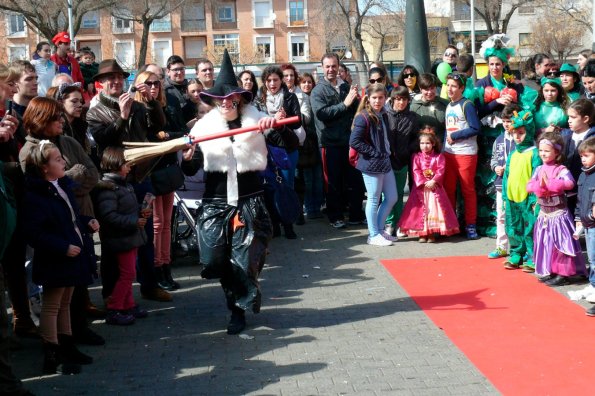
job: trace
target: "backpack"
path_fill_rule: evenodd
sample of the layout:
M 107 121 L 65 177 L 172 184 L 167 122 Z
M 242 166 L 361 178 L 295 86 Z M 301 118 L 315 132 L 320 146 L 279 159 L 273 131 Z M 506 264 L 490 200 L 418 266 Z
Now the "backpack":
M 354 149 L 354 148 L 350 146 L 349 149 L 349 162 L 351 166 L 356 167 L 357 167 L 357 163 L 359 158 L 359 152 Z M 366 128 L 364 138 L 369 144 L 369 122 L 368 118 L 363 111 L 361 114 L 365 120 L 366 122 Z
M 4 165 L 0 160 L 0 260 L 3 256 L 4 252 L 10 241 L 14 230 L 16 226 L 16 210 L 15 201 L 9 186 L 6 185 L 3 176 Z

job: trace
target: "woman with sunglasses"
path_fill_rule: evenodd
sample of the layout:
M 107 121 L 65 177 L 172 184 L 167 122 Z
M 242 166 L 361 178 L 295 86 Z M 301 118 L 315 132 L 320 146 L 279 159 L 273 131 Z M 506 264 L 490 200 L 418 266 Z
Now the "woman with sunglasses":
M 167 291 L 179 289 L 181 285 L 173 279 L 171 271 L 171 224 L 175 187 L 169 191 L 155 191 L 156 198 L 153 204 L 153 214 L 154 258 L 155 272 L 159 288 Z M 134 100 L 148 106 L 156 101 L 160 104 L 165 115 L 166 122 L 163 130 L 152 136 L 147 136 L 150 141 L 164 141 L 181 137 L 187 134 L 188 130 L 181 114 L 181 110 L 167 105 L 160 78 L 152 72 L 144 71 L 137 76 L 134 84 L 137 88 Z M 177 153 L 170 153 L 162 156 L 150 172 L 154 185 L 157 174 L 167 172 L 165 168 L 174 167 L 179 167 Z
M 512 103 L 517 103 L 524 91 L 523 85 L 515 82 L 512 76 L 505 75 L 504 71 L 509 59 L 514 53 L 514 48 L 505 47 L 499 40 L 493 40 L 493 46 L 482 49 L 489 71 L 488 75 L 476 82 L 475 86 L 483 88 L 484 92 L 493 92 L 494 96 L 484 95 L 485 102 L 477 104 L 477 109 L 480 120 L 492 116 L 499 116 L 504 107 Z M 495 193 L 493 186 L 493 173 L 490 167 L 491 151 L 495 140 L 504 130 L 502 124 L 482 124 L 480 133 L 477 140 L 479 146 L 476 185 L 478 193 L 477 228 L 478 232 L 483 235 L 495 235 L 496 229 L 493 219 L 495 215 L 494 207 Z
M 418 86 L 418 81 L 419 73 L 415 67 L 411 65 L 406 65 L 401 72 L 398 77 L 397 81 L 399 86 L 405 86 L 409 91 L 410 99 L 413 100 L 416 94 L 420 94 L 420 90 Z
M 368 83 L 371 84 L 378 84 L 376 83 L 383 84 L 386 88 L 388 93 L 392 89 L 392 85 L 389 84 L 388 81 L 386 73 L 384 69 L 378 67 L 374 67 L 369 70 L 369 79 Z M 365 95 L 365 88 L 363 94 Z

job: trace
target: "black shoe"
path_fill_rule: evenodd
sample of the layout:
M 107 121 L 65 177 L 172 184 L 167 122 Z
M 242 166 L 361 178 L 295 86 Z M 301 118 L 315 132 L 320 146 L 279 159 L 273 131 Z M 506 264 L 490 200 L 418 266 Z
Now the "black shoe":
M 293 229 L 293 227 L 290 223 L 289 225 L 284 225 L 284 233 L 286 238 L 289 239 L 297 239 L 297 236 Z
M 541 277 L 538 278 L 538 281 L 543 283 L 550 280 L 556 276 L 551 274 L 549 275 L 548 275 Z
M 73 335 L 74 341 L 79 344 L 89 345 L 96 346 L 100 346 L 105 344 L 105 339 L 96 333 L 91 330 L 91 329 L 87 327 Z
M 233 308 L 231 318 L 227 328 L 227 335 L 233 335 L 238 334 L 244 330 L 246 326 L 245 313 L 244 311 L 238 308 Z
M 173 286 L 166 280 L 163 266 L 159 267 L 155 267 L 154 269 L 156 277 L 157 283 L 157 284 L 162 290 L 169 291 L 173 290 Z
M 549 280 L 544 282 L 545 285 L 552 287 L 562 286 L 571 284 L 570 280 L 567 276 L 556 275 L 556 276 Z
M 43 346 L 44 351 L 43 374 L 59 374 L 66 375 L 79 374 L 82 370 L 81 365 L 73 363 L 65 362 L 60 353 L 59 352 L 59 345 L 51 343 L 44 343 Z
M 171 286 L 172 290 L 177 290 L 181 288 L 180 284 L 173 279 L 171 271 L 171 265 L 169 264 L 164 264 L 162 267 L 164 277 L 166 282 Z
M 295 223 L 297 225 L 304 225 L 305 223 L 305 217 L 303 211 L 299 216 Z
M 93 362 L 93 358 L 79 351 L 75 345 L 73 337 L 69 335 L 62 334 L 58 334 L 59 346 L 58 352 L 60 356 L 64 362 L 72 363 L 81 365 L 90 364 Z
M 587 316 L 591 316 L 591 317 L 595 316 L 595 305 L 586 310 L 586 312 L 585 312 Z
M 273 238 L 278 237 L 281 235 L 281 229 L 279 224 L 278 223 L 274 223 L 273 226 L 273 234 L 272 236 Z

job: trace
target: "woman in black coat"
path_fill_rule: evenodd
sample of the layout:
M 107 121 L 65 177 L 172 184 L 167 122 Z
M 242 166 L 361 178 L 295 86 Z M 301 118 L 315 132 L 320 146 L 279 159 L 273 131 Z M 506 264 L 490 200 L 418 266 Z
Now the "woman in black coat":
M 299 157 L 298 148 L 305 138 L 305 132 L 302 127 L 303 136 L 301 140 L 296 133 L 301 127 L 301 113 L 299 101 L 296 95 L 288 90 L 283 80 L 283 72 L 279 67 L 269 66 L 263 71 L 262 78 L 263 86 L 257 104 L 259 110 L 278 120 L 298 115 L 299 119 L 296 123 L 275 128 L 265 133 L 267 144 L 284 149 L 288 158 L 286 169 L 281 170 L 285 183 L 293 189 L 296 169 Z M 267 199 L 267 208 L 270 212 L 273 225 L 273 236 L 280 236 L 280 218 L 273 205 L 271 199 Z M 292 224 L 283 224 L 286 239 L 297 239 Z

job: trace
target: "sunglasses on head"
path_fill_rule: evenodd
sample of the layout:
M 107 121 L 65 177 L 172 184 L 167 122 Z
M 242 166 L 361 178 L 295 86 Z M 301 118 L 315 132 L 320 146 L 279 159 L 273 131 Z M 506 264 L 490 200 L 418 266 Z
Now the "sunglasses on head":
M 461 74 L 457 73 L 451 73 L 447 75 L 447 79 L 451 79 L 461 81 L 463 85 L 464 86 L 466 82 L 466 77 Z
M 405 78 L 408 78 L 417 77 L 416 74 L 412 73 L 407 73 L 403 74 L 404 79 Z
M 384 83 L 384 78 L 379 78 L 377 79 L 369 79 L 369 83 L 371 84 L 378 83 Z

